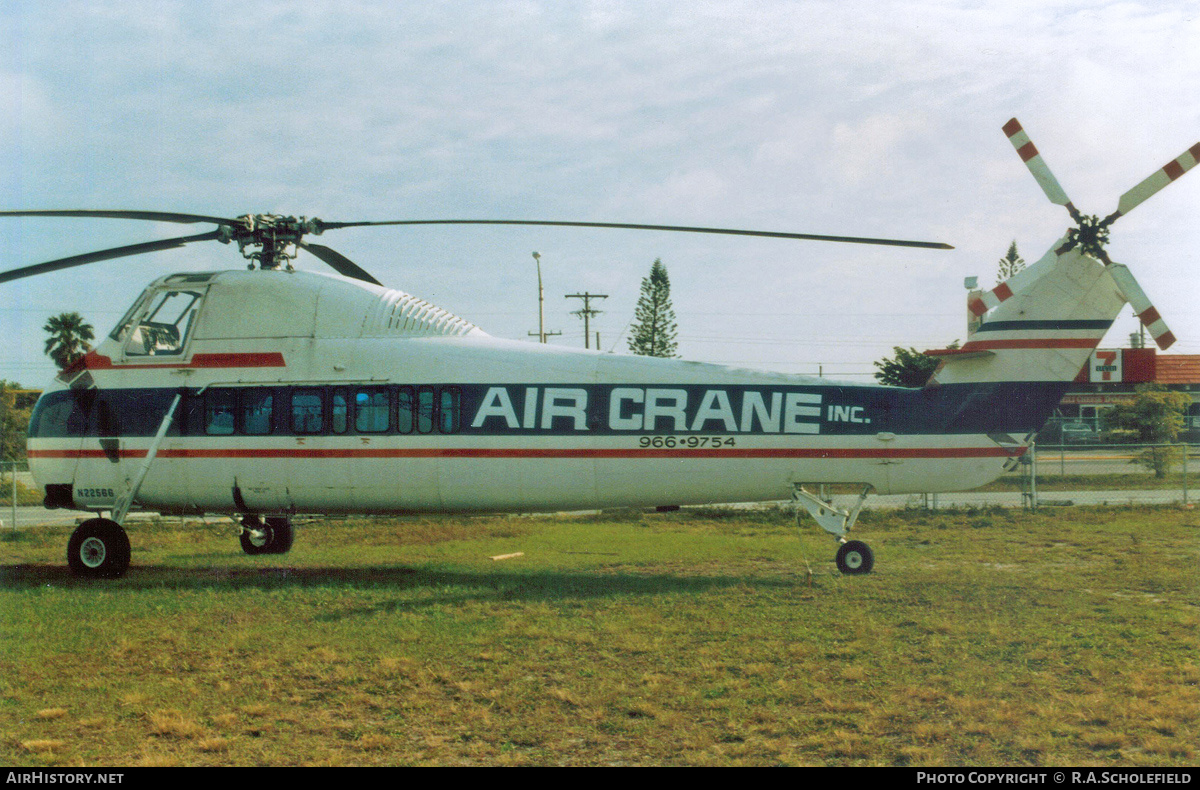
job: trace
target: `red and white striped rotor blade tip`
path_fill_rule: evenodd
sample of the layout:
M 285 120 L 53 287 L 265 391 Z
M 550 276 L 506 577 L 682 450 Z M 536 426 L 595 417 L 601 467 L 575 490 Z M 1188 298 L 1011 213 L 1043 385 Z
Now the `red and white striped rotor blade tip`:
M 1003 126 L 1003 130 L 1021 158 L 1025 163 L 1050 201 L 1056 204 L 1070 207 L 1070 200 L 1061 186 L 1046 164 L 1035 146 L 1016 118 L 1012 118 Z
M 1131 305 L 1138 318 L 1152 336 L 1160 349 L 1165 350 L 1174 343 L 1176 339 L 1127 267 L 1118 263 L 1112 263 L 1107 268 L 1124 296 Z
M 1116 215 L 1121 216 L 1128 213 L 1134 208 L 1194 167 L 1200 159 L 1200 143 L 1197 143 L 1127 192 L 1121 196 Z

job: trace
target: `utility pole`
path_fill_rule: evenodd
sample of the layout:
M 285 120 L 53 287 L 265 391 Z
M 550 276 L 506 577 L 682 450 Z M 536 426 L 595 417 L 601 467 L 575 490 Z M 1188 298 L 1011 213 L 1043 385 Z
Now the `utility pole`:
M 531 337 L 538 337 L 540 343 L 545 343 L 547 342 L 546 338 L 553 336 L 557 336 L 562 335 L 562 331 L 534 332 L 531 331 L 526 334 Z
M 539 309 L 539 329 L 537 333 L 529 332 L 529 336 L 537 336 L 540 343 L 545 344 L 548 336 L 561 335 L 561 332 L 546 332 L 544 325 L 544 291 L 542 278 L 540 268 L 540 254 L 535 251 L 531 254 L 535 260 L 537 267 Z
M 608 298 L 608 295 L 600 294 L 592 294 L 585 292 L 581 294 L 576 294 L 566 295 L 565 298 L 579 298 L 583 300 L 583 308 L 577 311 L 573 311 L 572 315 L 580 316 L 584 319 L 585 325 L 584 337 L 585 341 L 585 348 L 590 348 L 590 317 L 594 315 L 598 315 L 603 312 L 590 307 L 590 299 L 603 299 Z M 599 351 L 599 339 L 597 339 L 597 348 Z

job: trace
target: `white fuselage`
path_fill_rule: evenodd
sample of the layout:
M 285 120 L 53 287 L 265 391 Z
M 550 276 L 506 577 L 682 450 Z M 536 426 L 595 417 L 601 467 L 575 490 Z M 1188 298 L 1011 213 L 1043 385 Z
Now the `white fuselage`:
M 35 414 L 28 447 L 32 471 L 40 484 L 66 490 L 77 507 L 108 510 L 134 485 L 149 452 L 156 451 L 133 502 L 137 508 L 167 512 L 288 513 L 362 513 L 524 511 L 756 501 L 788 498 L 797 483 L 851 483 L 869 485 L 881 493 L 962 490 L 988 483 L 1014 462 L 1061 393 L 1066 382 L 965 382 L 913 391 L 677 361 L 601 353 L 492 338 L 468 323 L 404 294 L 349 280 L 297 272 L 262 271 L 172 276 L 156 281 L 109 338 L 45 392 Z M 160 443 L 154 437 L 176 394 L 179 410 Z

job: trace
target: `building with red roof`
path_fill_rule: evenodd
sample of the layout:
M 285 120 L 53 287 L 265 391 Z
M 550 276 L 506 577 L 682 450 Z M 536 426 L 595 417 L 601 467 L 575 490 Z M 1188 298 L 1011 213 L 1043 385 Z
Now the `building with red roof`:
M 1054 417 L 1039 435 L 1039 441 L 1056 444 L 1060 439 L 1069 441 L 1060 427 L 1064 424 L 1083 425 L 1098 433 L 1102 411 L 1116 404 L 1131 402 L 1136 396 L 1137 386 L 1148 383 L 1159 383 L 1172 390 L 1187 392 L 1192 398 L 1183 440 L 1200 442 L 1200 355 L 1158 354 L 1156 348 L 1139 348 L 1097 349 L 1062 400 Z

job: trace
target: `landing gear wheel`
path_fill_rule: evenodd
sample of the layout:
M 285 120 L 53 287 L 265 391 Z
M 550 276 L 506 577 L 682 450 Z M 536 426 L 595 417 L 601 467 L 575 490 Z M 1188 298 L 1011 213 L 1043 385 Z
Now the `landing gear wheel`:
M 67 557 L 68 565 L 74 575 L 87 578 L 117 578 L 125 574 L 130 564 L 131 548 L 127 535 L 123 528 L 115 522 L 104 518 L 94 518 L 85 521 L 76 528 L 68 542 Z
M 841 544 L 836 556 L 837 567 L 841 573 L 849 575 L 858 575 L 870 573 L 874 563 L 873 553 L 866 543 L 854 540 Z
M 249 555 L 274 554 L 284 554 L 291 550 L 294 540 L 294 529 L 289 518 L 285 516 L 269 517 L 264 520 L 256 516 L 247 516 L 242 521 L 243 529 L 239 537 L 243 551 Z
M 270 533 L 270 540 L 265 553 L 280 554 L 286 554 L 292 547 L 294 540 L 294 529 L 288 517 L 270 517 L 265 520 L 266 526 Z
M 270 523 L 264 523 L 258 517 L 245 517 L 242 522 L 243 529 L 238 537 L 244 553 L 248 555 L 257 555 L 269 553 L 273 535 Z

